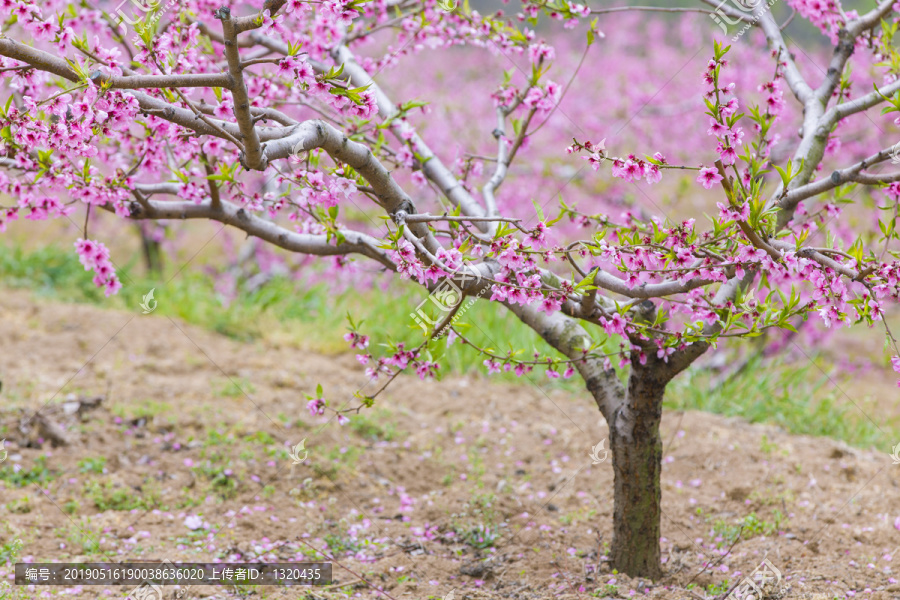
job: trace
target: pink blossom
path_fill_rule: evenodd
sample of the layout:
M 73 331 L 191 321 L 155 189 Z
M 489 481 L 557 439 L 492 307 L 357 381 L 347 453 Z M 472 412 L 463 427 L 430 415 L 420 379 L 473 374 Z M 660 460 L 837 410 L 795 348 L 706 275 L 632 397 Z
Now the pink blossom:
M 700 169 L 699 174 L 696 180 L 699 183 L 706 189 L 711 189 L 712 187 L 723 179 L 716 168 L 712 167 L 705 167 Z
M 319 398 L 315 398 L 310 400 L 307 404 L 307 408 L 312 416 L 323 415 L 325 410 L 326 403 L 323 399 Z

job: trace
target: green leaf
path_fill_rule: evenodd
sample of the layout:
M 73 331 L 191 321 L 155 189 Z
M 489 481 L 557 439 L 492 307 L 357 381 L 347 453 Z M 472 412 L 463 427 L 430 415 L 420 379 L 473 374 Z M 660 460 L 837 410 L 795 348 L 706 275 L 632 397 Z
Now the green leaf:
M 532 201 L 539 219 L 541 222 L 545 222 L 545 217 L 541 207 L 535 200 Z

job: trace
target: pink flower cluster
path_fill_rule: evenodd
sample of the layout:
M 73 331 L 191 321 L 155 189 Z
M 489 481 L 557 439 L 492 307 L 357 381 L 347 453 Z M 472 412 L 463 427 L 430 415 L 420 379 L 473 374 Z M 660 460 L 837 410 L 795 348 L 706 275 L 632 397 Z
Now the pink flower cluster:
M 105 295 L 108 297 L 117 293 L 122 287 L 114 268 L 109 259 L 109 251 L 103 243 L 88 239 L 79 238 L 75 244 L 76 251 L 85 270 L 92 270 L 96 273 L 93 282 L 96 286 L 105 288 Z
M 548 81 L 544 88 L 536 86 L 531 87 L 523 100 L 523 104 L 527 107 L 536 109 L 540 113 L 549 113 L 560 100 L 562 89 L 560 85 L 552 81 Z
M 638 158 L 632 153 L 625 159 L 614 159 L 611 170 L 611 174 L 615 177 L 623 179 L 628 182 L 634 182 L 645 179 L 648 184 L 658 183 L 662 178 L 660 165 L 666 165 L 666 158 L 659 152 L 654 154 L 655 163 Z
M 836 0 L 788 0 L 788 5 L 800 15 L 818 27 L 829 37 L 833 46 L 839 42 L 838 33 L 846 24 L 843 14 L 850 20 L 858 18 L 858 13 L 854 10 L 844 12 L 840 2 Z

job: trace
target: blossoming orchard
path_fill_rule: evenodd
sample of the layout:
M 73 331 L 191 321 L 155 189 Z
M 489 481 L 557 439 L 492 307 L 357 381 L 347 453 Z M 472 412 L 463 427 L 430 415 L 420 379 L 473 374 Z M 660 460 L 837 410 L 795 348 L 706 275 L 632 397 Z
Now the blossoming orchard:
M 271 0 L 226 4 L 210 0 L 184 0 L 176 4 L 2 0 L 0 43 L 0 232 L 15 220 L 70 220 L 81 234 L 67 241 L 96 285 L 112 296 L 124 286 L 104 238 L 114 223 L 216 221 L 292 253 L 322 258 L 303 265 L 338 273 L 377 267 L 398 286 L 417 284 L 441 309 L 423 312 L 416 344 L 373 338 L 354 320 L 346 338 L 373 385 L 346 407 L 322 389 L 308 399 L 311 414 L 336 413 L 342 423 L 377 403 L 379 394 L 404 371 L 425 379 L 440 375 L 443 348 L 458 343 L 481 358 L 485 371 L 581 379 L 609 426 L 615 501 L 610 565 L 632 576 L 660 578 L 661 414 L 666 385 L 707 351 L 728 340 L 794 330 L 810 319 L 832 329 L 855 326 L 878 329 L 894 370 L 900 372 L 898 340 L 884 316 L 900 298 L 897 219 L 900 208 L 900 170 L 892 146 L 900 140 L 900 56 L 895 47 L 899 7 L 891 0 L 867 3 L 866 11 L 845 10 L 837 0 L 786 0 L 794 16 L 819 28 L 834 52 L 809 57 L 793 46 L 766 2 L 700 2 L 685 8 L 612 7 L 561 0 L 515 0 L 494 13 L 428 0 Z M 455 314 L 471 299 L 501 305 L 557 351 L 547 356 L 525 347 L 481 346 L 460 326 Z M 660 93 L 683 108 L 679 117 L 626 139 L 616 135 L 626 117 Z M 443 55 L 480 70 L 474 84 L 440 92 L 429 63 Z M 691 35 L 705 67 L 683 60 L 687 84 L 641 86 L 655 70 L 680 71 L 670 52 Z M 636 40 L 614 18 L 636 23 L 664 11 L 681 43 L 652 35 Z M 655 189 L 681 197 L 708 199 L 714 210 L 655 211 Z M 462 101 L 465 120 L 478 135 L 462 135 L 440 104 Z M 709 17 L 752 30 L 733 43 Z M 409 69 L 403 83 L 381 83 L 398 70 Z M 647 210 L 619 201 L 626 193 L 644 201 Z M 646 49 L 612 60 L 629 43 Z

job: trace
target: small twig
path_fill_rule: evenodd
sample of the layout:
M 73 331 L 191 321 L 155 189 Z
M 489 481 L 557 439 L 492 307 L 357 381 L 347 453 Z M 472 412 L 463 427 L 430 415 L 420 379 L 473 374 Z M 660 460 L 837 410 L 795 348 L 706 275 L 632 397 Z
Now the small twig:
M 491 222 L 495 221 L 499 222 L 518 223 L 523 219 L 513 218 L 481 217 L 438 215 L 427 214 L 410 214 L 405 217 L 405 221 L 410 223 L 421 222 L 444 221 L 451 221 L 458 222 L 462 221 L 473 222 Z
M 716 562 L 711 564 L 707 563 L 700 572 L 699 572 L 686 584 L 685 588 L 688 586 L 709 568 L 714 567 L 721 563 L 725 558 L 731 554 L 731 551 L 738 541 L 740 541 L 744 527 L 743 525 L 742 525 L 735 540 L 731 545 L 726 553 L 721 556 Z
M 337 564 L 342 568 L 358 578 L 369 586 L 375 591 L 385 596 L 391 600 L 396 600 L 395 598 L 382 589 L 375 586 L 369 582 L 361 575 L 353 571 L 339 562 L 334 557 L 330 556 L 323 551 L 318 549 L 301 539 L 298 539 L 298 541 L 325 557 L 330 561 Z
M 89 239 L 88 232 L 89 217 L 90 215 L 92 204 L 88 203 L 84 222 L 83 229 L 83 239 Z

